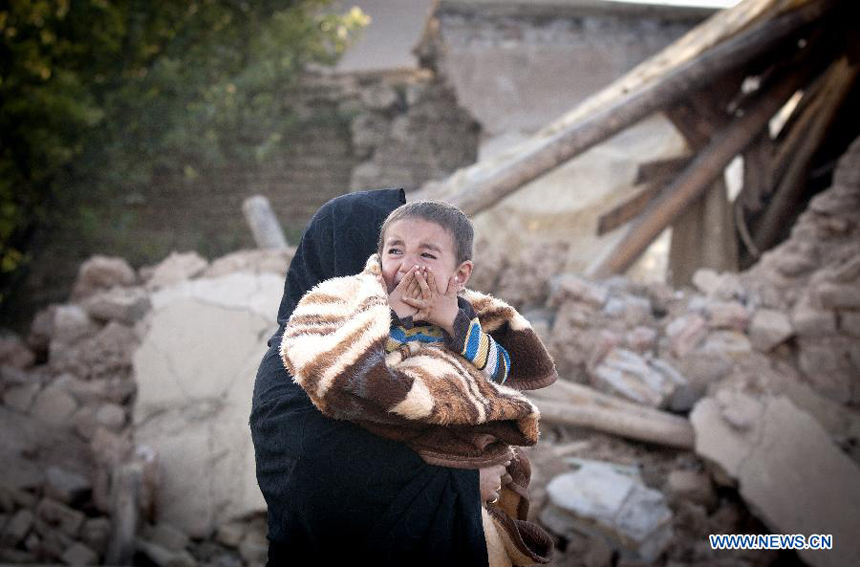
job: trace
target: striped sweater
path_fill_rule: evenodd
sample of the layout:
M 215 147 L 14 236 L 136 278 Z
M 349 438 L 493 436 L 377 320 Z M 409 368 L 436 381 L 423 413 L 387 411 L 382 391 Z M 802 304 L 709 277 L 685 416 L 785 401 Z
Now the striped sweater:
M 389 353 L 402 348 L 409 342 L 416 342 L 426 344 L 442 344 L 447 348 L 468 360 L 490 380 L 499 384 L 505 384 L 512 364 L 506 349 L 497 342 L 490 334 L 483 331 L 479 318 L 469 302 L 462 297 L 458 297 L 458 305 L 460 309 L 453 323 L 454 334 L 450 335 L 438 326 L 421 322 L 413 323 L 412 317 L 398 318 L 392 309 L 392 324 L 386 349 Z

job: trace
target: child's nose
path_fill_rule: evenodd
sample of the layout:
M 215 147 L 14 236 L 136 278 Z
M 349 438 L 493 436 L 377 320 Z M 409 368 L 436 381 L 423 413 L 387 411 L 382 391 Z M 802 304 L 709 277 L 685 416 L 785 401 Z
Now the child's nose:
M 399 269 L 402 274 L 406 273 L 414 266 L 418 266 L 419 268 L 426 267 L 422 257 L 419 255 L 408 254 L 404 254 L 401 259 L 401 263 Z

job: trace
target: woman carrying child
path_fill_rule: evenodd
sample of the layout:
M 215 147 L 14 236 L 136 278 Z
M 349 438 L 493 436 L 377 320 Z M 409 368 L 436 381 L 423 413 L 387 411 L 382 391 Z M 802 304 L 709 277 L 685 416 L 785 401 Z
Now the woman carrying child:
M 289 270 L 278 318 L 280 328 L 272 338 L 257 375 L 251 419 L 259 484 L 269 506 L 270 565 L 305 561 L 331 565 L 346 561 L 382 565 L 487 565 L 486 508 L 482 513 L 482 502 L 498 499 L 504 464 L 512 453 L 495 450 L 505 443 L 490 443 L 485 452 L 453 455 L 474 464 L 497 464 L 483 469 L 447 466 L 444 456 L 433 443 L 440 439 L 438 429 L 427 435 L 402 426 L 395 435 L 384 427 L 404 425 L 399 420 L 355 402 L 342 405 L 308 395 L 299 384 L 303 379 L 286 373 L 278 352 L 288 322 L 302 296 L 324 280 L 361 273 L 377 241 L 378 228 L 389 213 L 406 201 L 402 189 L 349 194 L 323 205 L 307 228 Z M 472 327 L 475 311 L 457 301 L 451 287 L 459 274 L 464 284 L 472 267 L 453 271 L 442 292 L 443 271 L 432 268 L 422 273 L 383 261 L 376 276 L 382 279 L 377 285 L 395 313 L 390 320 L 405 327 L 422 318 L 445 330 L 446 347 L 456 349 L 491 381 L 500 379 L 511 367 L 504 349 L 494 348 L 495 359 L 490 362 L 489 336 Z M 494 439 L 487 431 L 503 436 L 510 434 L 510 424 L 496 424 L 477 434 Z M 409 355 L 410 340 L 402 340 L 386 353 Z M 412 254 L 414 232 L 400 234 L 405 253 Z M 480 356 L 470 350 L 470 330 L 480 346 Z M 348 376 L 360 385 L 360 368 L 351 367 Z M 440 336 L 427 328 L 429 340 Z M 472 429 L 463 429 L 460 433 L 471 435 Z

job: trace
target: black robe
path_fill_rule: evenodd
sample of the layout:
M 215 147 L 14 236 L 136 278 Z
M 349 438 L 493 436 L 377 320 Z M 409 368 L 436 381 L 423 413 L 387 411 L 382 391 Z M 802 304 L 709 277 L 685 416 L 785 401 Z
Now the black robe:
M 377 437 L 352 423 L 332 420 L 322 415 L 287 373 L 279 356 L 280 340 L 292 311 L 305 292 L 324 279 L 360 273 L 368 256 L 376 250 L 379 228 L 387 215 L 406 200 L 402 188 L 346 194 L 323 205 L 310 221 L 289 268 L 278 316 L 279 329 L 268 342 L 269 347 L 256 376 L 250 425 L 255 451 L 257 479 L 268 506 L 269 566 L 294 565 L 442 565 L 487 566 L 488 560 L 482 524 L 478 471 L 446 468 L 429 465 L 404 444 Z

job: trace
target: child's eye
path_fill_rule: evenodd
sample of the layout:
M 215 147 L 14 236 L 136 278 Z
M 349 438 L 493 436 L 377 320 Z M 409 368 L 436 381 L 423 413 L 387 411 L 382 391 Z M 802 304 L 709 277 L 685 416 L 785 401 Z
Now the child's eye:
M 390 248 L 388 251 L 389 254 L 395 254 L 400 252 L 400 250 L 396 248 Z
M 434 259 L 437 257 L 430 253 L 423 253 L 422 255 L 429 258 Z

